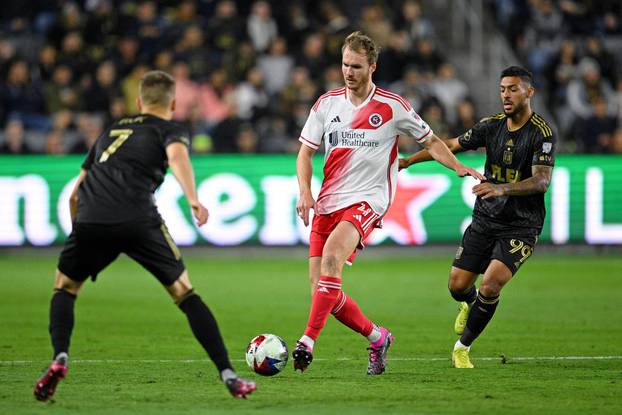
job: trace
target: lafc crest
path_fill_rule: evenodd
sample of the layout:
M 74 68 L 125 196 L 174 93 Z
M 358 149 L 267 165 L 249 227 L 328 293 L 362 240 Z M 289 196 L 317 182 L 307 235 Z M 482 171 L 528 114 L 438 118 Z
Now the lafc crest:
M 505 148 L 503 154 L 503 160 L 504 164 L 508 165 L 512 165 L 513 155 L 513 150 L 514 144 L 512 139 L 510 139 L 505 143 Z

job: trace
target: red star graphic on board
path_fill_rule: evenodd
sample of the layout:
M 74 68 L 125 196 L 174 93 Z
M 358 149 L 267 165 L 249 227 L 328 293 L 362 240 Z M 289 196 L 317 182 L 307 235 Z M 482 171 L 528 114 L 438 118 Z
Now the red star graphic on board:
M 450 179 L 444 175 L 411 175 L 400 173 L 397 184 L 396 196 L 388 212 L 383 219 L 383 229 L 372 233 L 370 243 L 378 243 L 388 237 L 400 244 L 424 244 L 427 239 L 427 232 L 422 216 L 423 211 L 449 189 Z

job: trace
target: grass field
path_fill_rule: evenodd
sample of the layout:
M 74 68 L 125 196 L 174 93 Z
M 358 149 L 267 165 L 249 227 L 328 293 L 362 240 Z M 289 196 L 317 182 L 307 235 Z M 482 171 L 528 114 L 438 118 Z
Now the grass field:
M 291 346 L 304 329 L 310 300 L 304 256 L 287 259 L 251 258 L 205 259 L 195 254 L 185 258 L 195 288 L 215 313 L 238 372 L 258 381 L 259 390 L 246 401 L 232 399 L 217 379 L 217 373 L 191 335 L 183 314 L 174 306 L 158 283 L 137 265 L 123 258 L 102 273 L 95 285 L 88 282 L 76 304 L 76 317 L 68 378 L 59 385 L 53 405 L 34 401 L 31 388 L 50 360 L 51 349 L 46 328 L 55 257 L 38 255 L 13 257 L 0 256 L 0 403 L 0 414 L 274 414 L 469 413 L 537 413 L 556 414 L 579 413 L 622 413 L 622 309 L 619 305 L 622 292 L 622 258 L 610 256 L 549 256 L 536 254 L 504 291 L 497 314 L 482 337 L 475 342 L 471 355 L 476 368 L 470 371 L 451 369 L 449 355 L 456 338 L 452 331 L 456 307 L 446 291 L 446 281 L 451 255 L 384 259 L 362 257 L 344 276 L 344 288 L 372 319 L 387 325 L 396 336 L 385 376 L 366 376 L 366 341 L 331 319 L 316 345 L 315 360 L 306 373 L 293 372 L 291 361 L 285 371 L 272 379 L 252 374 L 243 362 L 245 345 L 255 335 L 266 331 L 278 334 Z

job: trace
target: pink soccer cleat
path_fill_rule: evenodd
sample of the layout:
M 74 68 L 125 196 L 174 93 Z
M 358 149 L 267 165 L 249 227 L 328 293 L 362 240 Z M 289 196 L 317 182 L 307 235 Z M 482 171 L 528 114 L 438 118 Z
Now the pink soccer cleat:
M 237 377 L 239 378 L 228 379 L 225 383 L 226 386 L 234 398 L 241 398 L 246 399 L 251 393 L 257 389 L 256 382 Z
M 394 338 L 390 331 L 383 327 L 378 327 L 382 334 L 381 338 L 376 342 L 370 343 L 369 352 L 369 360 L 367 372 L 368 375 L 379 375 L 385 372 L 386 364 L 386 358 L 388 350 Z
M 36 399 L 40 401 L 48 401 L 54 394 L 59 381 L 65 377 L 68 369 L 67 366 L 67 356 L 65 353 L 61 353 L 52 363 L 41 378 L 37 382 L 33 392 Z

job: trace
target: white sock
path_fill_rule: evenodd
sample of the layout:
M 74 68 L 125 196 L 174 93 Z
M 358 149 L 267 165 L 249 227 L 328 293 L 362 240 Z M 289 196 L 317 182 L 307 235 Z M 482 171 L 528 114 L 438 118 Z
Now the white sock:
M 467 346 L 461 343 L 458 339 L 454 346 L 454 350 L 461 349 L 465 349 L 470 350 L 470 346 Z
M 378 327 L 374 323 L 372 331 L 368 337 L 366 338 L 371 342 L 369 343 L 374 343 L 381 339 L 382 334 Z
M 303 335 L 298 341 L 304 344 L 310 349 L 312 350 L 314 346 L 315 341 L 309 337 L 305 335 Z
M 220 375 L 223 382 L 225 382 L 230 379 L 235 379 L 238 377 L 236 373 L 232 370 L 230 369 L 226 369 L 222 371 Z

